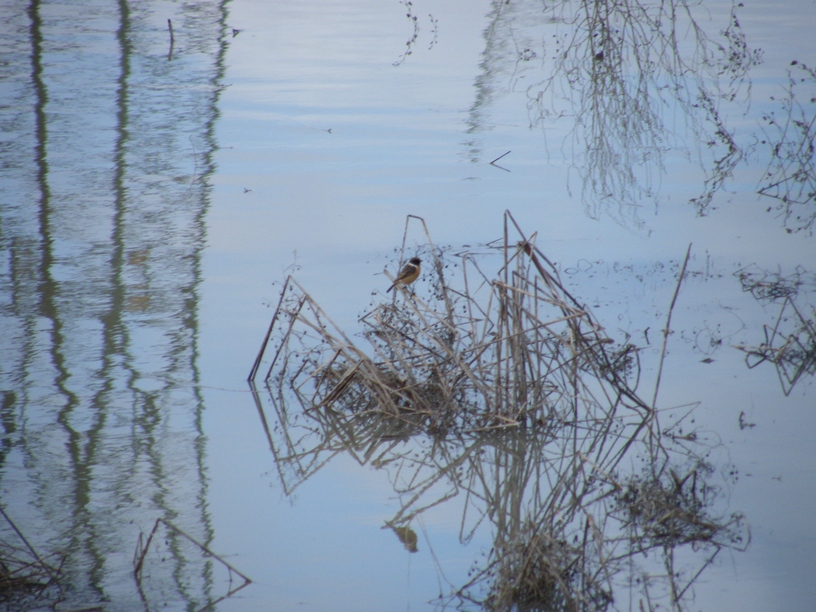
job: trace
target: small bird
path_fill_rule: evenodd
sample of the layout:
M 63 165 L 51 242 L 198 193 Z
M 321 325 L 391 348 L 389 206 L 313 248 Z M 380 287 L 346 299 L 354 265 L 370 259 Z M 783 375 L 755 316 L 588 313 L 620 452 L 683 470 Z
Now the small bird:
M 414 282 L 419 276 L 421 272 L 421 266 L 420 268 L 421 259 L 414 257 L 403 267 L 393 284 L 388 288 L 387 293 L 391 291 L 397 284 L 408 285 Z

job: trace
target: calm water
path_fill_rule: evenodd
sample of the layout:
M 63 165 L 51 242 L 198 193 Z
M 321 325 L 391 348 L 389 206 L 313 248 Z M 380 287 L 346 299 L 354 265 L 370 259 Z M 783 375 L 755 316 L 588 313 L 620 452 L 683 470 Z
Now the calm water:
M 265 386 L 254 397 L 245 381 L 278 299 L 281 281 L 291 272 L 349 336 L 359 332 L 358 318 L 382 299 L 410 213 L 424 218 L 435 244 L 461 251 L 500 238 L 507 209 L 560 270 L 569 291 L 590 308 L 612 338 L 639 348 L 643 397 L 653 397 L 664 327 L 684 254 L 692 244 L 688 270 L 674 310 L 657 403 L 668 423 L 686 413 L 685 430 L 711 466 L 715 516 L 741 515 L 751 540 L 746 552 L 693 546 L 677 550 L 676 569 L 690 585 L 677 608 L 706 610 L 806 610 L 816 598 L 816 485 L 814 360 L 816 289 L 814 132 L 816 77 L 811 67 L 816 3 L 673 3 L 675 21 L 648 5 L 582 7 L 580 3 L 339 1 L 237 2 L 4 2 L 0 7 L 0 249 L 0 506 L 41 557 L 64 560 L 61 610 L 96 604 L 106 610 L 201 609 L 243 583 L 227 563 L 253 582 L 213 607 L 220 610 L 427 610 L 468 582 L 468 571 L 484 562 L 509 511 L 487 499 L 506 480 L 504 443 L 529 467 L 542 451 L 525 439 L 437 443 L 421 435 L 368 449 L 321 435 L 306 417 L 281 408 Z M 673 609 L 660 577 L 667 569 L 652 556 L 616 582 L 614 609 Z M 0 555 L 24 562 L 32 553 L 1 516 Z M 490 458 L 467 469 L 495 480 L 480 487 L 455 472 L 475 444 Z M 746 356 L 746 347 L 793 345 L 781 367 Z M 133 558 L 159 519 L 164 519 L 145 555 L 141 583 L 133 579 Z M 52 589 L 39 599 L 15 600 L 11 608 L 44 606 L 61 595 Z M 425 249 L 426 235 L 412 222 L 406 239 L 410 249 Z M 649 599 L 636 579 L 649 572 Z

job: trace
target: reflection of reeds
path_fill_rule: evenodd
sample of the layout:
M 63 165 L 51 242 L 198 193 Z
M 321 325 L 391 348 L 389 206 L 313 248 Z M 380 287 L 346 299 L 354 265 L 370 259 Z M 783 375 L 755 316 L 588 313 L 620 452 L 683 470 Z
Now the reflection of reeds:
M 680 116 L 697 140 L 688 146 L 704 145 L 710 152 L 697 151 L 706 176 L 703 192 L 691 201 L 703 214 L 745 154 L 717 110 L 722 100 L 733 101 L 749 88 L 744 87 L 750 67 L 760 62 L 762 52 L 749 48 L 733 6 L 726 29 L 718 30 L 719 38 L 706 31 L 704 15 L 695 1 L 675 0 L 664 2 L 574 2 L 563 0 L 547 4 L 546 10 L 553 24 L 559 24 L 551 50 L 543 49 L 551 71 L 528 88 L 529 104 L 535 124 L 570 114 L 576 117 L 575 127 L 566 141 L 576 153 L 575 166 L 583 182 L 582 196 L 593 219 L 605 212 L 623 221 L 639 223 L 638 214 L 644 199 L 654 199 L 663 168 L 664 155 L 680 130 L 668 126 Z M 679 116 L 669 117 L 665 108 L 678 108 Z M 512 12 L 506 10 L 502 20 L 511 23 Z
M 712 467 L 697 460 L 682 478 L 671 466 L 677 460 L 649 462 L 641 476 L 630 476 L 622 483 L 596 466 L 587 473 L 585 463 L 578 470 L 561 473 L 576 480 L 562 485 L 569 495 L 558 501 L 555 489 L 542 503 L 529 505 L 529 514 L 510 529 L 500 530 L 486 561 L 473 571 L 471 579 L 455 593 L 454 599 L 478 603 L 495 610 L 604 610 L 612 603 L 622 573 L 628 570 L 630 582 L 640 584 L 634 598 L 668 597 L 677 609 L 685 594 L 722 548 L 745 550 L 749 537 L 743 516 L 737 513 L 724 517 L 714 516 L 713 509 L 721 491 L 710 483 Z M 692 571 L 679 571 L 677 552 L 688 544 L 703 558 Z M 666 574 L 643 571 L 644 579 L 634 571 L 648 557 L 662 561 Z M 542 469 L 551 482 L 559 468 L 554 464 Z
M 795 61 L 791 63 L 800 71 L 798 78 L 789 73 L 786 95 L 780 102 L 781 110 L 779 115 L 772 111 L 763 116 L 767 128 L 761 143 L 768 146 L 770 153 L 770 161 L 758 193 L 776 199 L 789 232 L 805 230 L 811 233 L 816 222 L 816 120 L 814 88 L 816 84 L 816 70 Z M 797 96 L 803 87 L 811 90 L 805 92 L 804 100 Z
M 491 589 L 484 603 L 491 610 L 603 610 L 612 600 L 612 594 L 606 590 L 604 580 L 598 581 L 593 576 L 582 572 L 586 566 L 584 560 L 585 552 L 581 544 L 572 545 L 538 524 L 528 521 L 519 537 L 512 540 L 496 551 L 495 578 L 491 582 Z
M 708 490 L 705 478 L 713 469 L 708 464 L 699 464 L 681 478 L 672 469 L 662 480 L 649 473 L 644 477 L 632 477 L 616 498 L 619 510 L 626 515 L 624 520 L 631 528 L 630 540 L 646 546 L 662 546 L 665 542 L 673 545 L 680 544 L 711 541 L 724 526 L 705 519 L 706 497 Z

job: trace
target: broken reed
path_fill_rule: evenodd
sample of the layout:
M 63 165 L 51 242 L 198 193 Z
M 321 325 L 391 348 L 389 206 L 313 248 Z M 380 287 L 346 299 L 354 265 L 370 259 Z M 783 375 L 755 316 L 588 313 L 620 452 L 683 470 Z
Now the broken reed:
M 330 409 L 362 414 L 374 413 L 420 425 L 432 432 L 462 429 L 481 429 L 545 423 L 553 419 L 605 418 L 622 405 L 646 413 L 651 409 L 628 385 L 624 374 L 636 359 L 628 350 L 614 351 L 599 322 L 562 287 L 555 268 L 522 232 L 509 214 L 505 216 L 504 240 L 490 248 L 503 256 L 497 275 L 489 277 L 481 270 L 477 254 L 464 253 L 459 258 L 460 282 L 453 288 L 446 279 L 447 262 L 439 249 L 433 249 L 422 280 L 431 287 L 431 297 L 424 299 L 399 286 L 395 301 L 379 304 L 360 319 L 365 347 L 357 346 L 293 277 L 287 278 L 277 308 L 249 378 L 254 380 L 274 334 L 267 378 L 291 390 L 305 410 Z M 521 239 L 510 241 L 508 225 L 514 226 Z

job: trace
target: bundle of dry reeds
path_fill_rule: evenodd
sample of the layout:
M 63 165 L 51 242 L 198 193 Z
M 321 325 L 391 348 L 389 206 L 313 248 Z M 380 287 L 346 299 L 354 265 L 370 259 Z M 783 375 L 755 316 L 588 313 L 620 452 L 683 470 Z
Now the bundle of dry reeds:
M 497 428 L 580 418 L 600 410 L 624 406 L 645 412 L 650 409 L 627 383 L 623 373 L 636 356 L 627 349 L 615 349 L 598 321 L 563 288 L 554 266 L 506 213 L 503 240 L 484 249 L 482 254 L 460 253 L 458 265 L 461 275 L 452 282 L 447 279 L 445 255 L 429 241 L 431 297 L 425 300 L 401 287 L 396 300 L 379 304 L 360 319 L 365 346 L 358 346 L 329 317 L 301 285 L 291 277 L 287 278 L 270 330 L 249 378 L 254 380 L 273 331 L 277 329 L 274 354 L 266 377 L 288 386 L 306 409 L 328 408 L 362 414 L 372 412 L 422 425 L 430 431 Z M 499 269 L 492 277 L 482 271 L 480 259 L 497 251 L 501 257 Z M 511 241 L 511 227 L 519 234 Z
M 454 587 L 446 599 L 449 604 L 472 603 L 491 609 L 602 610 L 612 602 L 622 574 L 635 572 L 636 558 L 662 561 L 661 578 L 643 571 L 642 591 L 647 602 L 654 596 L 678 603 L 722 547 L 742 549 L 750 538 L 742 515 L 719 516 L 715 511 L 719 491 L 709 483 L 711 471 L 701 457 L 711 451 L 680 426 L 694 408 L 662 430 L 656 405 L 671 319 L 690 253 L 686 255 L 667 317 L 654 390 L 648 404 L 638 396 L 639 362 L 635 347 L 616 347 L 598 321 L 563 286 L 554 266 L 506 212 L 503 238 L 476 251 L 460 252 L 452 262 L 449 252 L 435 247 L 427 231 L 423 298 L 400 286 L 393 301 L 375 304 L 361 319 L 360 344 L 353 342 L 293 278 L 288 278 L 250 379 L 256 376 L 268 345 L 272 348 L 266 379 L 277 422 L 270 432 L 257 392 L 255 396 L 285 491 L 289 494 L 339 452 L 393 473 L 395 491 L 404 502 L 387 526 L 404 535 L 427 509 L 466 493 L 460 539 L 467 543 L 481 524 L 490 523 L 494 546 L 464 584 Z M 675 567 L 675 549 L 686 544 L 707 551 L 690 578 Z M 495 260 L 495 273 L 483 272 Z M 301 410 L 289 410 L 293 397 Z M 636 462 L 643 473 L 632 474 Z

